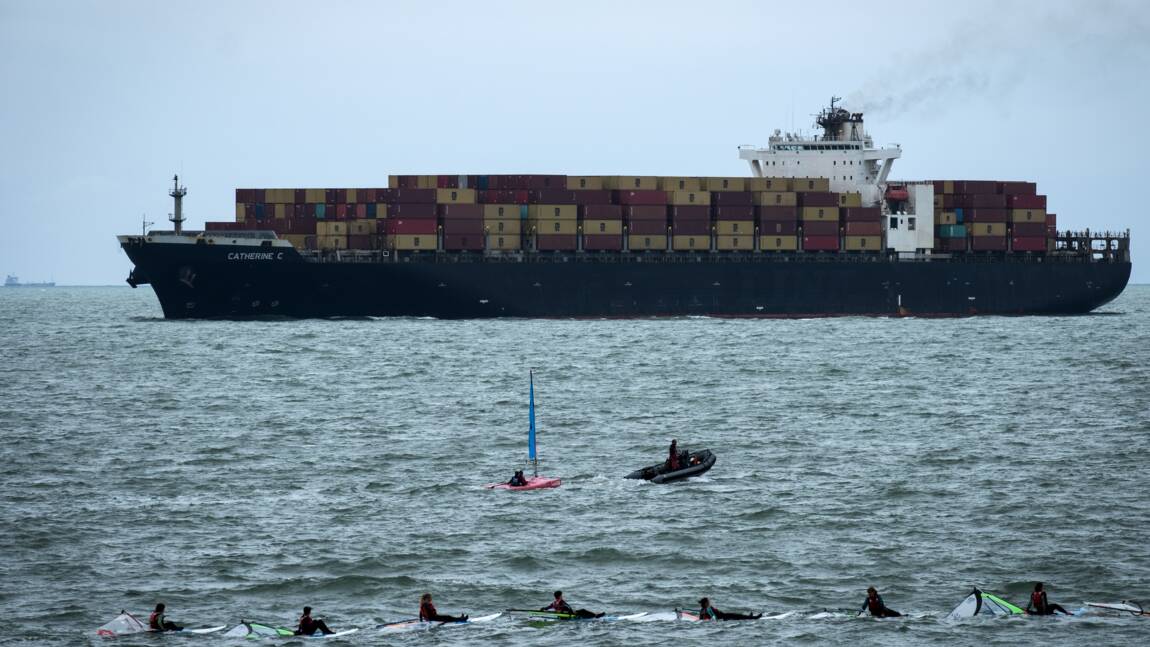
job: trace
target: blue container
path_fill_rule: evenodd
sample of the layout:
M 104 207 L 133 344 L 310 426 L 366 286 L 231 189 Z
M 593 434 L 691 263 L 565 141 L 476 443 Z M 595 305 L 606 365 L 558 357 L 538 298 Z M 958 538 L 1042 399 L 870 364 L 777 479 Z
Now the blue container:
M 966 229 L 964 225 L 940 225 L 939 232 L 940 237 L 945 238 L 964 238 L 966 235 Z
M 325 219 L 326 204 L 320 203 L 316 205 L 316 219 Z
M 255 218 L 258 220 L 263 220 L 265 217 L 265 203 L 256 203 L 255 206 Z
M 366 214 L 368 218 L 377 218 L 377 207 L 376 203 L 367 203 Z
M 528 219 L 529 214 L 529 210 L 528 205 L 520 205 L 520 217 L 522 221 Z
M 476 189 L 481 190 L 488 190 L 488 176 L 484 175 L 479 175 L 476 179 Z
M 956 220 L 957 223 L 964 223 L 964 212 L 963 208 L 955 208 Z

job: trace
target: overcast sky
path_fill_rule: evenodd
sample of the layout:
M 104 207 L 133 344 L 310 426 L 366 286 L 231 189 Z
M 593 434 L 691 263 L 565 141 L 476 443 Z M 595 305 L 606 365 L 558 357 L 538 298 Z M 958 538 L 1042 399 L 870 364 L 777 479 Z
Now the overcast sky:
M 142 216 L 166 226 L 170 177 L 177 171 L 190 190 L 184 204 L 191 229 L 208 220 L 233 220 L 235 187 L 382 187 L 392 173 L 505 173 L 747 175 L 736 146 L 765 143 L 773 129 L 807 128 L 832 94 L 849 98 L 847 108 L 867 110 L 867 128 L 879 144 L 900 143 L 904 151 L 891 176 L 906 179 L 1004 179 L 1037 181 L 1063 228 L 1130 229 L 1134 237 L 1134 282 L 1150 282 L 1150 228 L 1145 227 L 1150 131 L 1143 114 L 1150 108 L 1150 2 L 820 2 L 459 2 L 158 2 L 0 0 L 0 226 L 0 272 L 66 284 L 122 284 L 131 266 L 114 235 L 139 231 Z

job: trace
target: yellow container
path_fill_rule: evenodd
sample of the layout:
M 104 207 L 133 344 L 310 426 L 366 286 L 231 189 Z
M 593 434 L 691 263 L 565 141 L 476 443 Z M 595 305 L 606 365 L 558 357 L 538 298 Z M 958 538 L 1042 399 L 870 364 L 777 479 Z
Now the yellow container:
M 437 189 L 438 185 L 438 179 L 436 175 L 421 175 L 417 177 L 417 188 L 424 189 Z
M 617 190 L 657 190 L 658 186 L 658 178 L 654 176 L 609 176 L 604 178 L 605 184 L 605 188 Z
M 347 196 L 346 203 L 357 203 L 358 191 L 357 189 L 346 189 Z
M 399 188 L 399 180 L 398 176 L 392 175 L 388 175 L 388 188 L 395 189 Z M 308 201 L 311 202 L 310 198 Z
M 746 178 L 738 177 L 709 177 L 704 179 L 704 188 L 708 191 L 744 191 Z
M 582 224 L 584 234 L 601 234 L 622 235 L 622 220 L 585 220 Z
M 944 187 L 943 188 L 943 194 L 954 194 L 954 181 L 948 180 L 943 182 Z
M 801 220 L 805 221 L 836 222 L 839 220 L 839 208 L 835 207 L 805 207 L 801 209 Z
M 377 220 L 373 219 L 358 219 L 348 221 L 348 225 L 347 230 L 349 235 L 373 235 L 377 233 Z
M 513 204 L 485 204 L 483 211 L 485 219 L 497 219 L 520 218 L 521 209 L 521 205 Z
M 484 227 L 487 232 L 493 235 L 499 235 L 518 236 L 522 231 L 522 221 L 517 218 L 512 219 L 506 218 L 501 219 L 484 219 Z
M 755 204 L 759 206 L 788 206 L 790 207 L 797 206 L 797 194 L 793 192 L 760 192 L 755 194 Z
M 710 251 L 710 235 L 677 235 L 672 237 L 672 249 L 678 251 Z
M 1012 209 L 1010 212 L 1010 222 L 1037 223 L 1045 223 L 1046 219 L 1046 211 L 1043 209 Z
M 845 236 L 845 247 L 846 251 L 881 251 L 881 236 Z
M 716 236 L 716 246 L 719 251 L 751 251 L 754 247 L 754 236 L 749 234 L 747 235 L 722 235 Z
M 528 219 L 533 220 L 575 220 L 577 217 L 577 205 L 552 205 L 540 204 L 538 205 L 529 205 L 528 214 Z
M 793 191 L 798 192 L 829 192 L 829 178 L 792 178 Z
M 857 192 L 839 193 L 839 206 L 852 208 L 861 207 L 861 193 Z
M 316 220 L 316 236 L 345 236 L 348 234 L 347 221 L 338 221 Z
M 944 212 L 940 213 L 936 213 L 934 219 L 936 225 L 953 225 L 957 224 L 957 217 L 955 212 Z
M 388 216 L 388 210 L 389 206 L 387 203 L 379 202 L 376 205 L 376 219 L 386 219 Z
M 1006 235 L 1006 223 L 968 223 L 967 227 L 972 236 L 991 236 L 1002 237 Z
M 667 235 L 628 235 L 628 249 L 635 251 L 652 250 L 666 250 L 667 244 Z
M 521 243 L 521 239 L 519 235 L 507 234 L 498 234 L 492 233 L 487 236 L 486 248 L 490 250 L 516 250 L 520 249 Z
M 389 249 L 402 251 L 425 250 L 435 250 L 437 246 L 437 236 L 434 234 L 420 234 L 418 235 L 397 235 L 387 237 L 387 244 Z
M 788 192 L 792 191 L 790 178 L 779 178 L 763 177 L 761 178 L 747 178 L 745 182 L 745 190 L 756 192 Z
M 317 247 L 322 250 L 346 250 L 348 247 L 347 235 L 317 235 Z
M 670 192 L 675 191 L 700 191 L 702 187 L 702 183 L 699 178 L 687 177 L 660 177 L 658 180 L 658 189 Z
M 537 220 L 529 221 L 529 233 L 533 233 L 544 235 L 569 234 L 572 235 L 578 233 L 578 221 L 574 219 L 549 219 L 547 220 Z
M 798 240 L 797 236 L 791 235 L 785 236 L 760 236 L 760 249 L 766 251 L 794 251 L 798 249 Z
M 305 201 L 308 203 L 312 203 L 321 204 L 326 202 L 326 191 L 323 189 L 305 189 Z
M 718 221 L 715 223 L 716 229 L 716 233 L 721 236 L 751 236 L 754 232 L 754 221 Z
M 235 203 L 235 222 L 243 222 L 246 217 L 246 205 L 242 203 Z
M 599 176 L 567 176 L 567 188 L 570 190 L 601 190 L 603 187 L 603 178 Z
M 476 202 L 476 191 L 473 189 L 437 189 L 436 198 L 436 202 L 440 204 L 472 204 Z
M 676 206 L 705 205 L 710 205 L 710 193 L 706 191 L 667 191 L 668 200 L 668 204 Z

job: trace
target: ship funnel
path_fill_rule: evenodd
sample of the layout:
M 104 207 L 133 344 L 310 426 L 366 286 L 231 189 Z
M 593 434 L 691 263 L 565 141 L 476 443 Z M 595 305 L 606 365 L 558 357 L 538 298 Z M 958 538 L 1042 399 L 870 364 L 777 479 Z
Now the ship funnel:
M 182 233 L 182 224 L 185 219 L 182 214 L 182 199 L 187 193 L 186 187 L 179 186 L 178 175 L 173 175 L 173 189 L 168 193 L 174 200 L 174 211 L 168 218 L 174 223 L 175 233 L 178 234 Z

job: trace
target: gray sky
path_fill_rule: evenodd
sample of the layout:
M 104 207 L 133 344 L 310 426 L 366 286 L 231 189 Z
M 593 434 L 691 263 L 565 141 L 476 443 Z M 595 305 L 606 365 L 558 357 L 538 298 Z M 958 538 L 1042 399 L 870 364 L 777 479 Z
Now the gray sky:
M 113 236 L 140 230 L 141 215 L 165 225 L 172 201 L 165 194 L 174 171 L 187 183 L 189 227 L 234 218 L 234 187 L 385 187 L 388 173 L 506 173 L 747 175 L 736 146 L 765 143 L 773 129 L 811 128 L 812 117 L 833 93 L 851 99 L 846 107 L 867 110 L 867 127 L 878 143 L 900 143 L 904 151 L 893 178 L 1036 180 L 1063 228 L 1131 229 L 1134 237 L 1134 282 L 1150 282 L 1150 248 L 1144 227 L 1150 132 L 1141 115 L 1150 105 L 1150 3 L 1121 0 L 1102 2 L 866 2 L 497 2 L 65 2 L 49 0 L 0 0 L 0 142 L 0 272 L 69 284 L 121 284 L 131 266 Z

